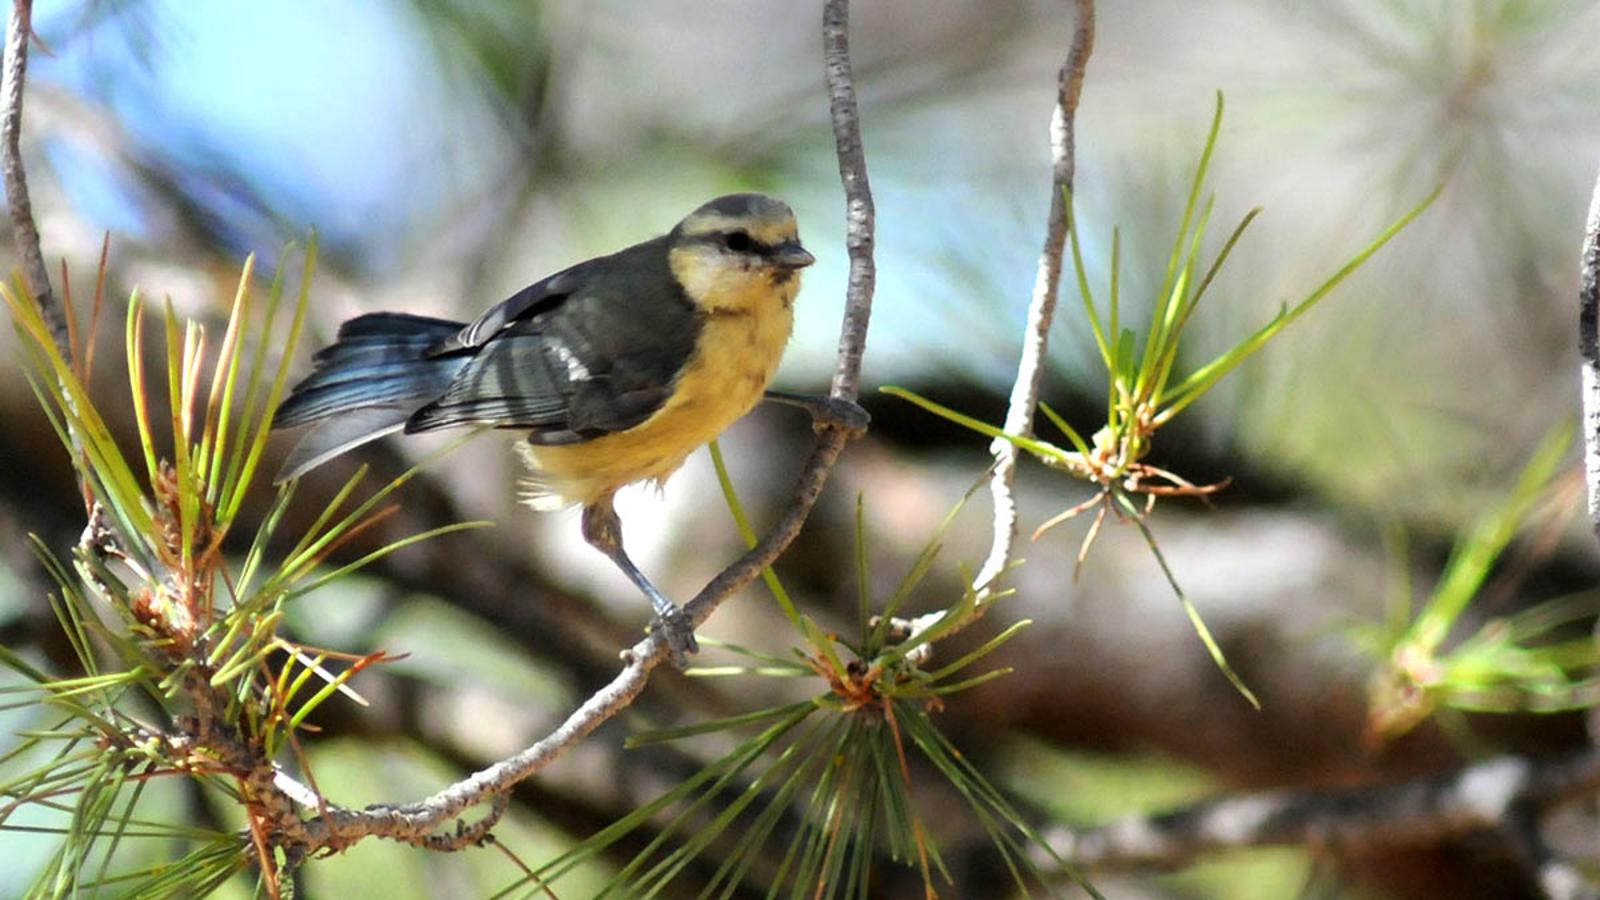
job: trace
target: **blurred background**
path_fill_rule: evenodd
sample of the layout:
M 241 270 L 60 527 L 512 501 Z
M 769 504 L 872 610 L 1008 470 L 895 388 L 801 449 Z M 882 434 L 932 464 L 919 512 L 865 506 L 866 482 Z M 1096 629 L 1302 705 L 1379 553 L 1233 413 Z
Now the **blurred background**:
M 961 643 L 975 643 L 1022 616 L 1036 621 L 996 659 L 1016 672 L 951 702 L 938 719 L 953 741 L 1041 821 L 1084 825 L 1243 788 L 1357 785 L 1447 769 L 1492 751 L 1554 753 L 1587 741 L 1580 716 L 1447 716 L 1381 747 L 1363 739 L 1370 662 L 1344 636 L 1347 623 L 1381 618 L 1387 585 L 1409 572 L 1425 594 L 1461 528 L 1508 490 L 1541 436 L 1577 414 L 1576 254 L 1600 146 L 1600 5 L 1590 0 L 1119 0 L 1102 4 L 1078 122 L 1076 205 L 1092 280 L 1107 283 L 1111 228 L 1122 229 L 1124 309 L 1149 308 L 1219 89 L 1226 94 L 1210 251 L 1251 206 L 1266 207 L 1207 296 L 1186 347 L 1190 366 L 1208 359 L 1315 287 L 1389 222 L 1443 184 L 1437 203 L 1324 304 L 1160 436 L 1151 461 L 1200 483 L 1234 478 L 1211 508 L 1184 499 L 1161 504 L 1151 524 L 1180 580 L 1265 708 L 1252 712 L 1214 668 L 1136 530 L 1110 524 L 1077 581 L 1070 574 L 1085 518 L 1029 543 L 1025 533 L 1089 491 L 1025 461 L 1018 593 Z M 756 189 L 788 199 L 819 262 L 808 274 L 781 387 L 822 392 L 831 371 L 847 263 L 815 4 L 778 1 L 198 3 L 169 0 L 39 1 L 23 143 L 47 260 L 63 260 L 81 300 L 109 231 L 108 310 L 97 389 L 119 410 L 122 302 L 133 289 L 219 323 L 247 253 L 269 277 L 286 243 L 316 228 L 323 242 L 303 359 L 351 315 L 385 308 L 464 319 L 559 267 L 660 233 L 709 196 Z M 872 436 L 848 449 L 811 524 L 777 569 L 804 608 L 843 630 L 853 619 L 854 499 L 864 494 L 873 579 L 886 594 L 987 462 L 986 441 L 875 391 L 895 383 L 992 422 L 1002 418 L 1049 199 L 1048 115 L 1073 24 L 1069 4 L 1039 0 L 875 0 L 853 10 L 852 45 L 878 223 L 878 290 L 864 376 Z M 576 514 L 538 515 L 516 503 L 514 435 L 488 435 L 430 467 L 371 545 L 454 519 L 491 518 L 497 528 L 443 537 L 297 602 L 289 626 L 304 641 L 359 653 L 381 648 L 410 656 L 354 682 L 373 705 L 328 704 L 307 750 L 320 786 L 342 805 L 415 798 L 536 738 L 609 677 L 646 616 L 628 583 L 580 540 Z M 636 708 L 521 789 L 500 841 L 534 865 L 693 772 L 702 747 L 623 751 L 628 733 L 742 711 L 786 687 L 660 673 Z M 1299 849 L 1231 854 L 1173 875 L 1097 879 L 1110 897 L 1531 896 L 1531 881 L 1511 862 L 1464 843 L 1336 856 Z M 83 515 L 63 452 L 15 365 L 9 328 L 0 344 L 0 641 L 40 661 L 66 660 L 25 533 L 64 549 L 77 539 Z M 618 502 L 635 558 L 674 597 L 688 597 L 739 551 L 739 541 L 702 452 L 661 493 L 635 488 Z M 513 863 L 488 850 L 442 856 L 372 840 L 304 871 L 305 896 L 482 896 L 518 877 Z M 1598 566 L 1574 463 L 1536 541 L 1519 550 L 1482 616 L 1591 590 Z M 735 479 L 759 522 L 771 520 L 807 452 L 810 422 L 789 410 L 761 408 L 723 438 Z M 1091 431 L 1105 383 L 1070 282 L 1053 335 L 1044 398 Z M 957 521 L 917 609 L 946 605 L 988 549 L 988 500 L 980 496 Z M 980 829 L 954 815 L 935 819 L 964 897 L 1010 896 Z M 709 624 L 707 634 L 785 653 L 784 629 L 766 592 L 753 586 Z M 50 842 L 7 833 L 0 897 L 20 892 Z M 308 523 L 357 462 L 343 459 L 305 479 L 296 511 Z M 381 444 L 361 457 L 391 476 L 439 445 L 423 439 Z M 920 896 L 915 872 L 885 869 L 884 896 Z M 162 802 L 214 819 L 204 800 L 176 790 Z M 557 886 L 560 896 L 586 896 L 599 866 Z M 684 897 L 715 870 L 714 860 L 684 873 Z M 6 732 L 29 725 L 26 711 L 0 716 Z M 1404 530 L 1407 554 L 1382 537 Z

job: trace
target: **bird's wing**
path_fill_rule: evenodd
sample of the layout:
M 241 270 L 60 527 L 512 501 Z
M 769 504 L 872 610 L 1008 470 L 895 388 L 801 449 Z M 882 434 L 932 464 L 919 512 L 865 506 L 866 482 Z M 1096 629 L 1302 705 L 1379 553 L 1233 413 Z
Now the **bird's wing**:
M 678 372 L 693 354 L 701 319 L 667 268 L 665 247 L 652 242 L 574 267 L 524 290 L 491 310 L 456 336 L 457 350 L 472 355 L 441 397 L 411 415 L 406 431 L 422 431 L 464 424 L 531 429 L 530 441 L 541 444 L 573 443 L 629 428 L 645 420 L 668 399 Z
M 573 266 L 549 276 L 521 290 L 487 310 L 475 320 L 461 328 L 459 332 L 434 347 L 431 353 L 441 355 L 481 347 L 515 323 L 548 313 L 556 309 L 593 277 L 594 273 L 607 258 L 603 257 Z

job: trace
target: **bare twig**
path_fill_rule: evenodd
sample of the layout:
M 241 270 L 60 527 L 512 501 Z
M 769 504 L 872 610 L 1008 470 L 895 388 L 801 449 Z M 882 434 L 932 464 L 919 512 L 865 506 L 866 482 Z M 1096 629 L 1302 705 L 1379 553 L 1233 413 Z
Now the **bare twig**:
M 1094 48 L 1094 0 L 1076 0 L 1076 18 L 1073 41 L 1058 74 L 1057 101 L 1052 114 L 1050 133 L 1053 169 L 1046 234 L 1027 315 L 1021 356 L 1004 423 L 1006 433 L 1030 435 L 1037 407 L 1049 332 L 1057 300 L 1067 229 L 1067 198 L 1075 177 L 1075 118 L 1088 60 Z M 977 612 L 999 596 L 999 578 L 1009 567 L 1019 525 L 1014 490 L 1018 451 L 1011 442 L 997 438 L 990 447 L 994 458 L 989 481 L 993 504 L 993 532 L 991 550 L 973 582 L 978 592 Z M 943 619 L 945 611 L 937 610 L 904 622 L 907 635 L 923 632 Z M 959 625 L 946 634 L 952 634 L 965 625 Z
M 307 839 L 312 849 L 340 849 L 370 835 L 412 842 L 430 833 L 471 806 L 509 790 L 511 786 L 542 769 L 622 709 L 629 705 L 645 687 L 651 671 L 671 654 L 658 631 L 638 643 L 627 654 L 630 658 L 617 678 L 590 697 L 549 735 L 518 753 L 472 775 L 417 803 L 402 805 L 376 805 L 360 810 L 330 808 L 326 814 L 306 822 Z M 304 797 L 310 790 L 294 785 L 287 793 Z M 280 774 L 277 780 L 282 786 L 288 779 Z
M 34 219 L 20 148 L 23 101 L 31 28 L 31 0 L 16 0 L 10 16 L 6 38 L 3 77 L 0 81 L 0 168 L 3 174 L 12 224 L 13 237 L 21 257 L 29 287 L 49 324 L 55 341 L 63 354 L 70 354 L 67 319 L 63 309 L 54 299 Z
M 470 824 L 458 819 L 456 829 L 452 832 L 435 832 L 421 837 L 415 842 L 429 849 L 444 852 L 454 852 L 481 844 L 508 811 L 511 800 L 510 791 L 492 795 L 487 813 L 479 820 Z
M 1585 439 L 1585 461 L 1589 511 L 1596 536 L 1600 539 L 1600 179 L 1597 179 L 1588 214 L 1581 254 L 1579 297 L 1579 345 L 1581 360 L 1582 403 Z
M 830 0 L 823 9 L 823 35 L 826 75 L 830 96 L 830 109 L 840 173 L 846 201 L 846 246 L 850 262 L 846 309 L 842 323 L 832 395 L 852 401 L 857 398 L 861 364 L 875 283 L 874 247 L 875 229 L 875 208 L 868 180 L 848 44 L 848 0 Z
M 370 835 L 432 845 L 438 829 L 467 809 L 489 799 L 501 797 L 514 784 L 538 772 L 628 705 L 643 691 L 653 670 L 670 656 L 666 641 L 656 632 L 624 652 L 625 666 L 611 682 L 587 699 L 554 731 L 529 747 L 415 804 L 378 805 L 359 810 L 328 807 L 326 812 L 304 823 L 306 849 L 340 849 Z M 874 287 L 872 254 L 875 219 L 859 131 L 858 114 L 848 55 L 848 0 L 829 0 L 825 7 L 823 27 L 826 68 L 841 175 L 847 200 L 847 246 L 852 262 L 832 396 L 845 402 L 856 400 Z M 853 432 L 821 421 L 815 445 L 798 478 L 791 501 L 778 523 L 746 554 L 710 581 L 684 608 L 699 626 L 725 601 L 748 584 L 793 541 L 821 493 L 830 471 Z M 306 806 L 317 794 L 279 771 L 274 777 L 279 791 Z M 464 827 L 476 840 L 484 836 L 473 825 Z
M 1030 435 L 1037 406 L 1049 331 L 1057 300 L 1067 229 L 1067 195 L 1072 189 L 1075 173 L 1075 117 L 1094 36 L 1094 0 L 1077 0 L 1074 38 L 1058 76 L 1058 92 L 1050 129 L 1053 169 L 1046 234 L 1027 315 L 1022 352 L 1003 427 L 1010 434 Z M 996 461 L 990 484 L 994 505 L 992 548 L 975 582 L 984 593 L 992 595 L 994 583 L 1009 563 L 1018 529 L 1016 503 L 1013 493 L 1018 452 L 1014 444 L 997 438 L 990 449 Z
M 1551 761 L 1504 755 L 1442 776 L 1389 785 L 1333 791 L 1280 791 L 1238 795 L 1151 817 L 1132 817 L 1105 827 L 1074 833 L 1058 828 L 1045 833 L 1048 844 L 1063 860 L 1075 866 L 1100 869 L 1167 868 L 1183 865 L 1203 852 L 1276 845 L 1300 845 L 1349 850 L 1436 842 L 1446 837 L 1501 828 L 1518 816 L 1536 816 L 1562 804 L 1592 794 L 1600 785 L 1600 751 L 1589 750 Z
M 1600 176 L 1597 176 L 1590 203 L 1580 255 L 1579 306 L 1579 331 L 1581 402 L 1584 436 L 1584 460 L 1589 512 L 1594 533 L 1600 540 Z M 1559 859 L 1551 859 L 1540 866 L 1540 882 L 1551 898 L 1592 897 L 1598 894 Z M 1600 706 L 1592 706 L 1585 715 L 1590 746 L 1600 753 Z M 1600 643 L 1600 620 L 1592 628 L 1592 640 Z

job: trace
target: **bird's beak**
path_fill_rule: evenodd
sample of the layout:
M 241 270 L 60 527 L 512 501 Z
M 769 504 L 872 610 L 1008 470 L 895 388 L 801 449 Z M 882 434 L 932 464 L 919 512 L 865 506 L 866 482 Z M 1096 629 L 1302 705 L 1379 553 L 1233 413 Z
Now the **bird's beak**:
M 788 269 L 799 269 L 809 266 L 815 262 L 815 257 L 796 241 L 789 241 L 778 245 L 774 250 L 772 258 L 776 264 Z

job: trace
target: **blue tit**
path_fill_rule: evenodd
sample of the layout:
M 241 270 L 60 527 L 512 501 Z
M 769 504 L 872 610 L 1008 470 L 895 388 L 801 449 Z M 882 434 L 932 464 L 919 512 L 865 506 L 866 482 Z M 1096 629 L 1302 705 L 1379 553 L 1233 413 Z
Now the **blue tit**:
M 400 313 L 372 313 L 342 323 L 335 343 L 316 353 L 314 371 L 297 385 L 275 413 L 274 428 L 314 425 L 292 450 L 277 480 L 292 479 L 327 460 L 384 435 L 470 426 L 528 430 L 518 447 L 530 470 L 531 505 L 544 510 L 581 504 L 584 539 L 608 556 L 647 596 L 677 658 L 696 649 L 691 622 L 633 563 L 625 552 L 613 498 L 620 488 L 639 481 L 664 482 L 696 448 L 713 439 L 762 400 L 791 334 L 801 271 L 815 260 L 800 242 L 794 214 L 785 203 L 761 194 L 743 193 L 717 198 L 699 207 L 664 235 L 570 267 L 524 288 L 468 324 Z M 801 397 L 771 394 L 771 398 L 808 405 Z

